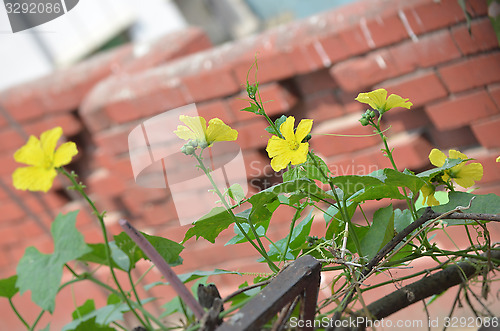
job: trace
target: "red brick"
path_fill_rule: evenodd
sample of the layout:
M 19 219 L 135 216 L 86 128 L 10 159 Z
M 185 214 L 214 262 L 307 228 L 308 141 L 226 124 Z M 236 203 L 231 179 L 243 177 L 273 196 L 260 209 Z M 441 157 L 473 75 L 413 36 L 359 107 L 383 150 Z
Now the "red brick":
M 428 155 L 433 147 L 429 142 L 429 141 L 419 134 L 404 134 L 393 139 L 389 140 L 389 147 L 394 149 L 393 156 L 396 164 L 399 170 L 402 170 L 406 168 L 411 169 L 420 169 L 428 164 Z M 384 167 L 388 167 L 392 168 L 388 159 L 379 152 L 378 157 L 379 163 Z
M 366 27 L 371 37 L 372 48 L 378 48 L 392 44 L 403 40 L 408 38 L 408 34 L 405 29 L 400 19 L 395 11 L 388 15 L 371 19 L 366 22 Z
M 225 100 L 217 100 L 208 102 L 201 103 L 197 103 L 196 106 L 199 116 L 201 116 L 208 120 L 213 118 L 217 118 L 221 119 L 225 123 L 230 125 L 233 121 L 233 117 L 231 113 L 228 105 Z
M 171 221 L 177 220 L 177 214 L 173 200 L 167 200 L 162 202 L 153 204 L 147 204 L 143 209 L 142 219 L 145 221 L 146 226 L 151 225 L 157 225 L 166 224 Z
M 274 83 L 259 87 L 260 94 L 266 113 L 270 116 L 279 115 L 285 113 L 289 110 L 296 104 L 297 100 L 296 96 L 291 93 L 288 89 L 278 83 Z M 255 118 L 259 115 L 250 112 L 240 111 L 250 105 L 247 95 L 243 93 L 238 96 L 234 97 L 229 100 L 229 106 L 233 114 L 238 121 L 250 120 Z
M 95 133 L 93 136 L 93 140 L 103 153 L 113 156 L 129 152 L 128 151 L 128 136 L 131 130 L 132 130 L 132 126 L 128 125 L 121 125 L 119 126 L 115 126 L 103 131 Z
M 341 88 L 350 92 L 354 91 L 358 92 L 366 88 L 382 81 L 403 74 L 395 64 L 395 61 L 387 50 L 382 50 L 371 53 L 364 57 L 348 60 L 337 64 L 330 69 L 330 73 Z
M 136 185 L 129 188 L 119 197 L 126 209 L 133 215 L 138 215 L 142 213 L 142 209 L 149 203 L 162 203 L 167 201 L 167 196 L 170 192 L 166 189 L 150 188 L 144 188 Z
M 404 98 L 408 98 L 413 104 L 412 109 L 422 106 L 432 101 L 446 97 L 448 93 L 439 79 L 433 71 L 431 71 L 424 73 L 419 73 L 415 75 L 407 76 L 400 79 L 399 78 L 389 83 L 384 83 L 382 87 L 388 91 L 388 94 L 396 94 Z
M 122 179 L 117 176 L 113 173 L 106 169 L 100 169 L 93 172 L 86 180 L 86 184 L 88 187 L 90 192 L 97 194 L 102 197 L 107 197 L 114 196 L 122 194 L 125 189 L 125 185 Z
M 479 144 L 469 126 L 455 129 L 447 130 L 438 130 L 434 127 L 430 127 L 429 130 L 430 139 L 433 143 L 435 147 L 441 150 L 444 149 L 455 148 L 458 146 L 462 147 L 469 146 L 473 146 Z
M 495 85 L 489 86 L 488 87 L 488 91 L 491 97 L 494 101 L 499 109 L 500 109 L 500 84 Z
M 15 152 L 7 152 L 9 153 L 4 153 L 0 154 L 0 165 L 1 163 L 0 172 L 0 176 L 5 176 L 10 178 L 8 179 L 11 184 L 12 181 L 11 176 L 14 171 L 17 167 L 24 166 L 23 164 L 17 163 L 15 161 L 13 156 Z
M 406 18 L 411 29 L 416 35 L 442 28 L 444 28 L 462 21 L 465 21 L 465 17 L 463 12 L 457 1 L 453 0 L 443 0 L 438 2 L 428 2 L 420 5 L 410 6 L 402 10 L 402 13 Z
M 452 129 L 462 127 L 468 125 L 470 122 L 496 114 L 499 112 L 494 103 L 487 92 L 483 90 L 460 95 L 448 100 L 433 104 L 425 108 L 427 114 L 431 119 L 435 126 L 440 130 Z
M 219 69 L 215 68 L 208 71 L 199 72 L 195 75 L 183 78 L 183 82 L 191 99 L 190 101 L 197 102 L 204 101 L 233 94 L 239 91 L 239 84 L 243 83 L 245 80 L 236 82 L 235 81 L 229 69 Z
M 8 246 L 12 246 L 18 243 L 24 239 L 23 231 L 19 231 L 20 227 L 15 223 L 10 223 L 8 224 L 4 224 L 0 229 L 1 234 L 2 232 L 2 236 L 0 236 L 0 247 L 2 247 L 2 251 L 5 251 L 5 247 Z
M 55 115 L 47 116 L 35 122 L 31 122 L 25 125 L 24 128 L 27 134 L 32 135 L 39 137 L 41 133 L 45 131 L 53 128 L 59 126 L 62 128 L 65 137 L 69 137 L 74 136 L 81 132 L 82 128 L 82 124 L 76 117 L 71 114 L 59 114 Z
M 307 96 L 312 93 L 327 90 L 332 90 L 337 87 L 336 83 L 332 78 L 327 69 L 322 69 L 324 70 L 315 71 L 305 75 L 299 75 L 294 77 L 294 80 L 299 90 L 301 96 Z
M 108 96 L 100 94 L 100 99 L 92 102 L 100 103 L 110 120 L 116 123 L 120 124 L 151 116 L 187 104 L 185 97 L 181 90 L 178 82 L 174 79 L 164 83 L 160 82 L 161 77 L 152 76 L 139 77 L 135 78 L 129 83 L 122 82 L 118 80 L 108 83 L 109 85 L 114 84 L 115 86 L 108 89 Z
M 293 65 L 289 58 L 285 53 L 275 50 L 271 51 L 266 51 L 261 53 L 257 53 L 258 67 L 257 80 L 262 84 L 287 78 L 292 76 L 295 74 Z M 253 84 L 255 79 L 255 75 L 254 68 L 248 73 L 255 60 L 254 54 L 237 62 L 233 67 L 234 72 L 236 79 L 236 83 L 241 86 L 245 86 L 247 79 L 247 75 L 250 83 Z
M 318 40 L 313 42 L 307 43 L 300 45 L 295 46 L 287 55 L 294 68 L 294 72 L 301 74 L 307 73 L 325 68 L 330 66 L 331 62 L 321 44 Z
M 461 26 L 452 28 L 452 32 L 453 38 L 463 54 L 467 55 L 479 52 L 487 51 L 498 47 L 498 40 L 489 18 L 485 18 L 478 21 L 473 21 L 471 24 L 471 34 L 465 24 Z
M 0 202 L 2 213 L 2 222 L 6 222 L 10 220 L 16 220 L 21 218 L 25 216 L 25 214 L 21 207 L 13 201 L 9 200 L 4 200 Z
M 349 49 L 344 41 L 342 36 L 336 33 L 325 36 L 318 37 L 321 44 L 317 46 L 323 52 L 328 56 L 329 60 L 329 64 L 334 64 L 343 60 L 347 58 L 352 55 L 355 50 Z M 359 51 L 360 52 L 365 51 L 369 49 L 366 44 L 367 48 Z
M 246 121 L 243 123 L 239 123 L 233 127 L 238 131 L 238 138 L 236 142 L 242 149 L 257 148 L 261 148 L 267 146 L 267 143 L 271 135 L 265 131 L 265 128 L 269 126 L 268 122 L 263 118 L 260 117 L 253 120 Z
M 449 61 L 460 57 L 461 55 L 448 30 L 442 30 L 437 32 L 429 34 L 419 38 L 418 41 L 407 41 L 388 49 L 397 66 L 401 72 L 411 72 L 418 68 L 425 68 Z
M 366 175 L 381 168 L 376 157 L 381 151 L 377 148 L 373 148 L 369 153 L 365 151 L 354 153 L 350 153 L 343 156 L 325 160 L 329 168 L 335 176 L 348 175 Z
M 12 153 L 26 143 L 27 139 L 25 139 L 14 129 L 9 127 L 5 127 L 7 128 L 0 129 L 0 142 L 1 140 L 0 149 L 0 153 L 12 152 Z
M 352 25 L 340 30 L 338 33 L 340 40 L 345 46 L 349 56 L 362 54 L 370 50 L 370 47 L 363 33 L 360 24 L 356 25 Z M 325 47 L 325 50 L 332 60 L 332 63 L 336 62 L 343 57 L 344 53 L 337 50 L 332 55 L 331 48 L 332 46 L 328 47 Z M 338 59 L 335 62 L 334 59 Z
M 412 130 L 421 128 L 432 127 L 432 123 L 425 112 L 423 108 L 417 108 L 413 107 L 409 110 L 403 108 L 390 110 L 383 115 L 382 122 L 388 126 L 392 126 L 386 134 L 387 135 L 391 135 L 395 133 L 404 130 Z
M 311 146 L 315 151 L 328 157 L 334 155 L 356 151 L 378 144 L 380 142 L 380 138 L 372 135 L 373 129 L 367 126 L 365 127 L 359 123 L 360 114 L 352 114 L 354 115 L 326 123 L 322 123 L 315 128 L 312 133 L 313 137 L 310 142 Z M 350 135 L 367 135 L 367 137 L 346 137 L 340 136 L 320 135 L 323 133 L 327 134 Z
M 457 92 L 489 84 L 500 81 L 500 75 L 498 74 L 500 71 L 500 52 L 482 55 L 476 57 L 463 60 L 455 64 L 444 66 L 438 69 L 440 75 L 448 89 L 452 92 Z
M 252 179 L 257 178 L 262 178 L 260 177 L 271 175 L 271 170 L 274 175 L 274 171 L 270 167 L 270 160 L 267 156 L 267 152 L 259 152 L 251 150 L 246 150 L 243 152 L 243 156 L 245 164 L 245 168 L 247 173 L 247 177 L 251 186 Z
M 303 99 L 302 107 L 300 109 L 300 113 L 304 113 L 304 117 L 315 119 L 314 120 L 317 125 L 323 121 L 332 119 L 344 115 L 344 110 L 343 108 L 334 97 L 332 93 L 324 92 L 314 94 Z
M 7 125 L 7 121 L 3 115 L 1 113 L 0 116 L 0 128 L 5 126 Z
M 35 88 L 34 84 L 26 84 L 21 87 L 15 87 L 5 91 L 0 94 L 0 105 L 7 110 L 11 117 L 16 121 L 24 121 L 34 119 L 42 116 L 47 111 L 40 100 L 39 90 Z
M 490 118 L 473 123 L 471 126 L 475 136 L 483 147 L 491 149 L 500 147 L 500 136 L 499 132 L 500 124 L 500 117 L 498 116 L 494 118 Z

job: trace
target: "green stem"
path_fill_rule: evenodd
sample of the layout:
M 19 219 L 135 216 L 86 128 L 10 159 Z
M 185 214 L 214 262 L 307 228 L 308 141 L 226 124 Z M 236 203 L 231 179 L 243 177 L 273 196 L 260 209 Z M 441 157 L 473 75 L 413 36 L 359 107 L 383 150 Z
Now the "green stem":
M 380 115 L 376 124 L 373 120 L 370 120 L 370 124 L 374 127 L 377 133 L 378 133 L 382 140 L 385 148 L 386 155 L 389 159 L 393 168 L 395 171 L 399 171 L 396 165 L 393 157 L 392 152 L 389 148 L 388 144 L 387 139 L 380 127 L 380 120 L 381 122 L 382 115 Z M 408 195 L 405 189 L 403 187 L 403 192 L 406 199 L 407 204 L 412 214 L 413 220 L 415 220 L 418 218 L 416 212 L 415 207 L 412 201 Z
M 111 251 L 104 221 L 103 214 L 98 211 L 93 201 L 91 200 L 83 189 L 82 185 L 76 181 L 74 173 L 70 174 L 63 168 L 58 168 L 71 182 L 73 184 L 73 188 L 79 192 L 89 204 L 99 221 L 104 239 L 105 245 L 106 258 L 113 280 L 117 287 L 120 293 L 122 298 L 125 302 L 131 311 L 142 325 L 146 327 L 146 324 L 133 307 L 131 303 L 123 289 L 120 284 L 117 278 L 112 264 L 111 255 Z
M 141 312 L 144 308 L 141 302 L 134 283 L 132 277 L 130 269 L 129 271 L 128 269 L 127 273 L 130 285 L 131 285 L 132 291 L 136 300 L 138 305 L 142 308 L 141 310 Z M 149 319 L 145 314 L 145 321 L 148 325 L 150 329 L 154 329 L 153 328 Z
M 257 250 L 266 261 L 273 272 L 279 272 L 280 269 L 271 260 L 267 254 L 266 250 L 258 247 L 254 242 L 248 235 L 241 225 L 239 221 L 228 204 L 223 195 L 214 181 L 209 170 L 205 166 L 201 158 L 201 152 L 199 156 L 196 153 L 192 155 L 197 159 L 200 167 L 205 174 L 209 180 L 216 193 L 220 199 L 223 204 L 225 208 L 232 218 L 238 228 L 245 237 L 250 244 Z M 256 238 L 257 237 L 255 233 Z
M 24 324 L 27 329 L 31 328 L 30 327 L 29 325 L 20 314 L 16 308 L 15 307 L 13 303 L 11 298 L 8 298 L 9 303 L 12 309 L 17 316 L 20 321 Z
M 42 310 L 37 317 L 35 321 L 31 327 L 29 329 L 30 331 L 34 331 L 36 326 L 40 320 L 41 318 L 44 314 L 46 310 Z
M 71 284 L 82 281 L 88 280 L 103 288 L 104 288 L 118 297 L 120 297 L 121 293 L 115 289 L 95 278 L 90 274 L 86 273 L 82 275 L 75 274 L 77 278 L 64 283 L 59 287 L 58 292 L 62 290 L 65 287 Z M 144 315 L 148 317 L 163 330 L 168 330 L 163 324 L 163 323 L 150 313 L 139 305 L 139 303 L 131 302 L 135 307 L 141 311 Z
M 284 263 L 286 258 L 287 252 L 290 244 L 293 231 L 297 220 L 300 216 L 301 212 L 302 212 L 303 208 L 297 208 L 297 209 L 293 217 L 292 221 L 290 225 L 289 233 L 286 244 L 285 249 L 283 253 L 282 260 L 281 262 Z

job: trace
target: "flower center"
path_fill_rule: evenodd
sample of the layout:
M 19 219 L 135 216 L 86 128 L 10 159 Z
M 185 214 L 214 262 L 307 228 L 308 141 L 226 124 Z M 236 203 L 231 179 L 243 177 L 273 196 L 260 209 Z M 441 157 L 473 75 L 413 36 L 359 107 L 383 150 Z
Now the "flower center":
M 297 150 L 299 147 L 299 143 L 294 139 L 292 140 L 287 140 L 288 143 L 291 150 Z

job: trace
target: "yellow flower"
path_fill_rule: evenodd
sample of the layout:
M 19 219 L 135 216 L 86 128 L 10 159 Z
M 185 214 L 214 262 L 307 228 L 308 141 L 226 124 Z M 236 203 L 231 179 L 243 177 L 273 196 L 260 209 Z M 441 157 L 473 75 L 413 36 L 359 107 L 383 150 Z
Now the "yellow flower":
M 460 187 L 467 188 L 472 186 L 483 177 L 483 166 L 479 163 L 473 163 L 467 164 L 463 162 L 445 171 L 442 178 L 446 183 L 452 178 Z M 429 159 L 432 164 L 437 167 L 443 166 L 447 158 L 444 153 L 437 149 L 433 149 L 429 155 Z M 455 150 L 449 150 L 449 159 L 459 159 L 466 160 L 469 158 L 464 154 Z
M 309 144 L 301 141 L 311 132 L 313 120 L 311 119 L 303 119 L 300 122 L 294 134 L 294 126 L 295 118 L 291 115 L 280 126 L 281 135 L 285 138 L 283 139 L 273 135 L 269 140 L 266 150 L 271 159 L 271 166 L 276 172 L 287 167 L 289 163 L 296 165 L 306 162 L 309 148 Z
M 51 188 L 53 181 L 57 174 L 56 168 L 69 164 L 71 160 L 78 152 L 75 143 L 71 142 L 67 142 L 63 144 L 56 150 L 56 145 L 63 132 L 60 126 L 42 133 L 39 140 L 34 136 L 30 136 L 28 142 L 14 153 L 14 158 L 16 162 L 27 164 L 27 167 L 17 168 L 12 175 L 14 188 L 21 190 L 40 191 L 46 192 Z
M 500 162 L 500 155 L 498 158 L 497 156 L 496 162 Z
M 371 108 L 378 110 L 381 114 L 393 108 L 400 107 L 409 109 L 413 104 L 407 100 L 410 99 L 405 99 L 395 94 L 391 94 L 387 99 L 387 91 L 381 88 L 367 93 L 359 93 L 355 100 L 370 105 Z
M 210 120 L 207 127 L 205 118 L 198 116 L 194 117 L 182 115 L 178 119 L 188 126 L 179 125 L 174 133 L 180 138 L 186 140 L 194 140 L 200 143 L 205 143 L 209 146 L 218 141 L 232 141 L 237 140 L 238 132 L 227 125 L 223 121 L 218 118 L 214 118 Z
M 440 204 L 438 200 L 434 197 L 435 190 L 434 186 L 428 183 L 426 183 L 421 189 L 422 194 L 423 198 L 422 205 L 425 205 L 427 200 L 427 206 L 436 206 Z

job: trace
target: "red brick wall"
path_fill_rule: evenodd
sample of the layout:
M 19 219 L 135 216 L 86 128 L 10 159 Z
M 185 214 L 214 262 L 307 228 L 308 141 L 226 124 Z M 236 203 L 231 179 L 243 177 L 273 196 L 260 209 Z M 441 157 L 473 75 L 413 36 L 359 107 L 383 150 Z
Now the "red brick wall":
M 457 148 L 484 164 L 485 174 L 477 193 L 500 193 L 500 167 L 494 162 L 500 151 L 500 54 L 495 34 L 487 17 L 486 0 L 467 1 L 472 17 L 470 36 L 463 13 L 456 0 L 405 0 L 366 0 L 218 47 L 212 47 L 204 33 L 194 28 L 167 36 L 151 45 L 129 45 L 98 56 L 44 78 L 4 91 L 0 95 L 0 203 L 2 214 L 0 218 L 0 276 L 8 276 L 14 272 L 15 265 L 27 246 L 34 245 L 45 251 L 51 250 L 47 230 L 54 213 L 83 207 L 77 224 L 90 241 L 101 241 L 97 225 L 78 199 L 62 190 L 63 183 L 56 183 L 56 189 L 46 194 L 24 193 L 13 189 L 10 176 L 16 166 L 12 157 L 14 151 L 23 144 L 29 134 L 37 134 L 56 125 L 62 126 L 66 137 L 77 142 L 80 152 L 74 166 L 99 206 L 108 210 L 110 231 L 117 234 L 116 219 L 124 216 L 144 231 L 181 241 L 187 228 L 179 226 L 168 190 L 146 189 L 135 185 L 128 156 L 127 136 L 131 129 L 147 118 L 183 105 L 195 102 L 202 116 L 220 118 L 239 131 L 238 144 L 242 147 L 250 183 L 260 182 L 272 173 L 264 150 L 268 137 L 265 133 L 266 122 L 255 115 L 238 111 L 246 106 L 244 88 L 246 75 L 257 53 L 262 97 L 271 116 L 285 114 L 314 119 L 314 133 L 367 134 L 371 131 L 359 125 L 358 119 L 365 106 L 354 101 L 358 93 L 381 87 L 410 99 L 414 105 L 411 110 L 394 110 L 384 116 L 397 164 L 403 169 L 421 170 L 429 166 L 428 153 L 434 147 L 442 149 Z M 379 141 L 374 138 L 357 138 L 314 136 L 311 145 L 338 174 L 355 173 L 390 165 L 381 153 Z M 183 266 L 176 268 L 179 273 L 188 270 L 222 268 L 247 271 L 266 271 L 264 266 L 255 266 L 255 253 L 246 245 L 237 245 L 227 249 L 222 246 L 232 235 L 226 230 L 215 245 L 192 239 L 186 243 Z M 270 237 L 277 238 L 285 234 L 292 211 L 284 209 L 272 221 Z M 313 228 L 321 236 L 324 227 L 321 220 Z M 224 277 L 227 286 L 234 285 L 229 277 Z

